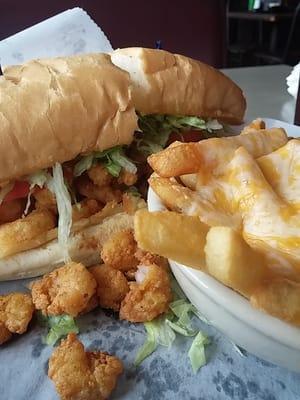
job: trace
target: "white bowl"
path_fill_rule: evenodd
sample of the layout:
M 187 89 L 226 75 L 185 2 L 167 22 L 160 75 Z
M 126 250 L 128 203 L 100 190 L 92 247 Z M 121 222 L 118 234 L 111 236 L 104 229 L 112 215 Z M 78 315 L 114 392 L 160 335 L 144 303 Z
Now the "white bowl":
M 229 339 L 249 352 L 261 358 L 300 373 L 300 329 L 293 326 L 253 308 L 245 298 L 208 275 L 200 271 L 169 260 L 171 268 L 178 282 L 188 298 L 207 319 L 219 330 L 226 335 Z M 300 128 L 280 121 L 264 118 L 268 127 L 275 126 L 281 126 L 285 128 L 289 135 L 300 137 Z M 157 195 L 149 188 L 148 197 L 148 206 L 150 211 L 156 211 L 165 209 Z

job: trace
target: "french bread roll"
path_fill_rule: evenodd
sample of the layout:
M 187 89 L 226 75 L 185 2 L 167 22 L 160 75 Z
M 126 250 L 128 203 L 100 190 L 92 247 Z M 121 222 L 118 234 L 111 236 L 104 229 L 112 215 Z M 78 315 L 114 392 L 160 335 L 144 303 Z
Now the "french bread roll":
M 63 162 L 73 159 L 79 154 L 96 150 L 103 150 L 118 145 L 129 144 L 132 140 L 137 121 L 131 98 L 129 75 L 112 64 L 109 56 L 104 54 L 91 54 L 61 58 L 29 61 L 23 65 L 7 67 L 0 79 L 0 183 L 20 177 L 51 166 L 57 162 Z
M 205 64 L 187 57 L 160 50 L 141 48 L 126 48 L 115 50 L 111 55 L 112 62 L 116 65 L 129 73 L 133 84 L 133 99 L 135 108 L 140 112 L 146 114 L 166 114 L 199 116 L 205 118 L 216 118 L 223 123 L 238 124 L 242 123 L 246 107 L 246 101 L 240 88 L 221 72 Z
M 111 235 L 122 230 L 133 228 L 133 216 L 123 212 L 121 212 L 105 219 L 99 224 L 85 228 L 70 237 L 68 243 L 68 253 L 73 262 L 82 262 L 86 267 L 100 263 L 100 252 L 104 243 L 108 240 Z M 57 240 L 54 240 L 40 247 L 31 249 L 0 260 L 0 281 L 26 278 L 38 276 L 48 273 L 57 268 L 65 263 L 65 254 L 64 250 L 59 244 Z

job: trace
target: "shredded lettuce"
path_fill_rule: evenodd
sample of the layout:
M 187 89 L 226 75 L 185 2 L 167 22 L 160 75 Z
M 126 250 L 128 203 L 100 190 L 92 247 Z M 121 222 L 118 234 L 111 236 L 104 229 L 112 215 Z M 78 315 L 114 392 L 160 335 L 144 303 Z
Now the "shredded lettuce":
M 71 229 L 72 223 L 72 209 L 71 198 L 68 190 L 64 180 L 63 172 L 61 164 L 56 163 L 52 169 L 54 175 L 47 181 L 47 185 L 50 191 L 55 195 L 56 199 L 59 217 L 58 222 L 58 241 L 63 248 L 66 252 L 65 258 L 68 259 L 67 248 L 67 244 Z
M 194 308 L 192 304 L 188 302 L 184 299 L 180 299 L 170 303 L 169 307 L 173 313 L 178 319 L 174 322 L 167 319 L 167 324 L 176 332 L 182 335 L 187 336 L 193 336 L 197 334 L 197 330 L 191 326 L 191 318 L 189 313 L 193 312 Z
M 34 187 L 37 186 L 41 188 L 45 187 L 44 186 L 50 178 L 50 175 L 45 170 L 41 170 L 39 171 L 38 171 L 33 174 L 29 175 L 27 179 L 30 184 L 29 193 L 28 192 L 27 200 L 24 212 L 23 211 L 23 216 L 27 215 L 31 205 L 31 197 Z
M 136 356 L 134 364 L 136 366 L 140 365 L 142 361 L 155 351 L 158 345 L 156 332 L 154 323 L 152 322 L 146 322 L 144 325 L 146 330 L 147 336 L 145 341 L 141 348 L 139 350 Z
M 209 131 L 207 132 L 212 132 L 214 130 L 219 130 L 223 129 L 223 126 L 215 119 L 211 119 L 213 120 L 208 120 L 206 123 L 206 129 Z
M 197 332 L 192 328 L 191 324 L 191 320 L 190 313 L 194 313 L 196 309 L 195 308 L 192 304 L 188 302 L 184 299 L 180 299 L 171 303 L 169 307 L 178 319 L 176 323 L 178 327 L 184 328 L 187 333 L 186 336 L 193 336 Z
M 49 180 L 50 176 L 45 170 L 41 170 L 39 171 L 38 171 L 33 174 L 29 175 L 28 180 L 30 184 L 30 189 L 33 189 L 35 185 L 36 186 L 39 186 L 37 187 L 43 188 L 47 181 Z
M 125 191 L 125 192 L 135 197 L 141 198 L 142 196 L 141 194 L 135 186 L 131 186 L 126 190 Z
M 206 363 L 204 349 L 204 345 L 208 344 L 209 340 L 202 332 L 197 329 L 193 328 L 192 323 L 191 316 L 194 315 L 198 316 L 198 310 L 190 303 L 189 303 L 172 275 L 171 279 L 174 297 L 177 299 L 169 304 L 169 312 L 161 316 L 150 322 L 145 323 L 146 334 L 147 334 L 145 342 L 137 354 L 135 361 L 135 365 L 137 366 L 146 358 L 156 350 L 159 345 L 170 347 L 174 342 L 177 333 L 183 336 L 189 337 L 196 336 L 188 353 L 193 370 L 196 371 Z
M 205 348 L 205 344 L 206 345 L 210 343 L 209 338 L 200 331 L 199 331 L 195 338 L 194 339 L 190 348 L 188 354 L 191 364 L 194 373 L 195 373 L 203 366 L 206 364 Z
M 173 331 L 178 333 L 182 335 L 183 336 L 191 337 L 196 335 L 198 331 L 194 329 L 194 330 L 189 327 L 182 326 L 182 325 L 177 322 L 173 322 L 169 320 L 166 320 L 167 324 L 173 329 Z
M 177 132 L 177 133 L 192 129 L 195 130 L 204 130 L 211 134 L 215 130 L 222 129 L 222 125 L 216 120 L 211 120 L 205 121 L 204 119 L 194 116 L 158 115 L 160 114 L 145 115 L 139 114 L 138 124 L 141 132 L 137 132 L 135 140 L 136 144 L 138 150 L 147 156 L 162 150 L 168 142 L 169 136 L 172 132 Z
M 172 345 L 176 337 L 175 333 L 172 329 L 167 323 L 168 319 L 168 315 L 165 315 L 165 316 L 157 318 L 154 322 L 155 323 L 159 326 L 157 340 L 160 345 L 170 348 Z
M 43 338 L 43 342 L 48 345 L 53 345 L 61 338 L 65 336 L 69 333 L 79 333 L 79 329 L 74 318 L 68 315 L 54 316 L 46 316 L 41 313 L 38 313 L 38 320 L 41 325 L 47 327 L 49 330 L 47 335 Z
M 105 167 L 112 176 L 118 177 L 120 173 L 122 168 L 131 173 L 136 173 L 137 169 L 135 165 L 125 154 L 124 150 L 121 146 L 117 146 L 110 149 L 100 152 L 94 152 L 86 156 L 83 156 L 76 164 L 74 168 L 74 175 L 79 176 L 86 171 L 91 168 L 91 166 L 99 160 Z
M 167 315 L 164 315 L 144 324 L 146 331 L 147 335 L 146 339 L 144 343 L 138 352 L 134 362 L 135 366 L 140 365 L 142 361 L 155 351 L 159 345 L 161 345 L 170 348 L 176 336 L 173 330 L 168 326 L 167 322 Z
M 125 155 L 124 150 L 120 147 L 115 147 L 109 154 L 109 156 L 112 162 L 119 166 L 123 168 L 128 172 L 134 174 L 137 172 L 137 168 L 135 164 Z
M 93 154 L 89 154 L 91 155 L 84 156 L 75 164 L 74 171 L 74 176 L 77 177 L 81 175 L 92 167 L 94 159 L 94 155 Z

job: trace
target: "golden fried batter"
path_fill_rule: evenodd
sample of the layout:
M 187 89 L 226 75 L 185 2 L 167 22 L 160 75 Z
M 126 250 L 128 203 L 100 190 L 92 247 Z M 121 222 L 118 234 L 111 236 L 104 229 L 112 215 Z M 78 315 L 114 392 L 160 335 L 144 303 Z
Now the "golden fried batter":
M 169 265 L 167 259 L 161 256 L 147 252 L 138 248 L 136 252 L 135 251 L 135 256 L 139 262 L 139 264 L 145 265 L 154 264 L 155 264 L 167 270 L 169 270 Z
M 127 281 L 125 277 L 122 272 L 104 264 L 90 268 L 90 270 L 97 282 L 97 292 L 99 301 L 99 305 L 104 308 L 108 308 L 117 311 L 120 309 L 120 305 L 122 301 L 125 297 L 129 290 L 129 286 Z
M 118 179 L 118 183 L 121 184 L 125 184 L 126 186 L 130 186 L 134 185 L 137 181 L 137 175 L 138 174 L 129 172 L 124 169 L 122 169 L 120 175 Z
M 120 318 L 133 322 L 141 322 L 150 321 L 167 310 L 172 297 L 170 279 L 167 271 L 163 268 L 155 264 L 150 264 L 148 265 L 140 265 L 135 275 L 136 279 L 136 282 L 130 284 L 130 290 L 121 304 L 120 313 Z
M 123 372 L 123 366 L 121 361 L 116 357 L 112 356 L 105 352 L 90 352 L 87 353 L 93 373 L 99 387 L 100 392 L 104 399 L 107 399 L 115 387 L 116 385 L 118 376 Z
M 83 218 L 87 218 L 93 215 L 99 211 L 100 211 L 100 207 L 97 201 L 93 199 L 86 199 L 81 202 L 74 205 L 73 204 L 72 211 L 72 219 L 73 223 Z
M 122 194 L 121 190 L 112 187 L 108 185 L 106 186 L 99 186 L 94 184 L 88 177 L 83 175 L 76 180 L 76 184 L 78 192 L 83 196 L 89 199 L 94 199 L 99 201 L 104 204 L 108 203 L 109 201 L 113 201 L 120 202 L 122 199 Z
M 57 205 L 56 200 L 54 195 L 48 188 L 44 188 L 40 189 L 41 188 L 36 188 L 33 193 L 33 197 L 34 197 L 36 201 L 35 204 L 35 208 L 38 210 L 49 210 L 53 212 L 55 214 L 57 214 Z
M 20 334 L 24 333 L 27 329 L 29 322 L 31 321 L 34 310 L 34 308 L 31 297 L 30 295 L 22 293 L 11 293 L 7 295 L 0 296 L 0 345 L 6 341 L 10 338 L 12 333 L 16 333 Z
M 135 257 L 135 253 L 137 249 L 137 244 L 136 244 L 132 230 L 129 229 L 118 232 L 111 236 L 109 240 L 104 243 L 101 253 L 101 257 L 104 263 L 114 268 L 124 272 L 130 270 L 134 268 L 138 265 L 138 261 Z
M 104 166 L 100 164 L 97 164 L 93 166 L 87 171 L 87 173 L 89 177 L 95 185 L 98 185 L 99 187 L 108 186 L 112 183 L 113 177 L 107 170 Z
M 7 341 L 12 337 L 12 333 L 7 329 L 3 322 L 0 321 L 0 345 Z
M 62 400 L 102 400 L 107 398 L 116 385 L 118 376 L 123 372 L 123 367 L 121 361 L 117 358 L 102 352 L 85 352 L 82 343 L 77 339 L 75 334 L 69 334 L 67 339 L 63 340 L 58 348 L 55 349 L 49 361 L 49 366 L 48 375 L 53 381 L 59 395 Z
M 18 252 L 24 250 L 24 244 L 53 228 L 55 228 L 57 223 L 56 218 L 50 210 L 35 210 L 25 217 L 0 226 L 0 257 L 3 258 Z
M 55 315 L 68 314 L 75 317 L 76 316 L 87 308 L 92 297 L 96 292 L 96 282 L 92 274 L 80 263 L 71 262 L 43 277 L 41 280 L 35 281 L 32 285 L 32 296 L 35 307 L 47 315 Z

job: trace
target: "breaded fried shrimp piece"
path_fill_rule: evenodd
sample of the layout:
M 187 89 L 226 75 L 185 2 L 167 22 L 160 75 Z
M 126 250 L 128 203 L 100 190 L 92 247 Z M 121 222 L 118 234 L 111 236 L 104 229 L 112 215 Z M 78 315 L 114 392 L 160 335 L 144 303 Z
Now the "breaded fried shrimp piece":
M 116 385 L 118 376 L 123 372 L 123 367 L 121 361 L 117 358 L 102 352 L 85 352 L 83 344 L 78 340 L 75 334 L 69 334 L 66 339 L 61 342 L 60 346 L 56 348 L 50 358 L 49 363 L 48 376 L 53 382 L 59 395 L 62 400 L 103 400 L 107 398 Z
M 76 185 L 78 192 L 83 196 L 89 199 L 94 199 L 99 201 L 104 204 L 110 201 L 115 201 L 120 202 L 122 199 L 122 194 L 121 190 L 113 188 L 109 185 L 104 186 L 100 186 L 96 185 L 90 180 L 86 176 L 78 177 Z
M 47 210 L 51 211 L 55 214 L 57 214 L 57 205 L 55 197 L 53 193 L 47 188 L 36 188 L 33 193 L 33 197 L 34 197 L 36 201 L 35 204 L 35 208 L 38 210 Z
M 81 219 L 90 217 L 92 215 L 98 212 L 101 208 L 97 201 L 93 199 L 86 199 L 81 202 L 74 205 L 73 204 L 72 211 L 72 219 L 73 223 Z
M 16 333 L 20 334 L 24 333 L 27 329 L 29 322 L 31 321 L 34 310 L 33 302 L 30 295 L 23 293 L 11 293 L 7 295 L 0 296 L 0 322 L 12 333 Z
M 135 241 L 133 233 L 131 229 L 118 232 L 111 236 L 109 240 L 104 243 L 101 253 L 101 258 L 105 264 L 124 272 L 130 270 L 134 268 L 138 265 L 138 261 L 135 257 L 135 253 L 137 249 L 137 245 Z
M 140 264 L 144 265 L 155 264 L 167 270 L 169 270 L 169 265 L 167 259 L 161 256 L 147 252 L 138 248 L 135 254 L 135 256 L 138 260 Z
M 120 313 L 120 319 L 125 319 L 132 322 L 141 322 L 150 321 L 167 310 L 172 297 L 171 289 L 171 285 L 168 273 L 165 269 L 155 264 L 151 264 L 147 265 L 140 265 L 135 275 L 136 282 L 130 284 L 130 290 L 121 304 Z
M 96 282 L 92 274 L 80 263 L 71 262 L 45 276 L 40 280 L 38 280 L 33 283 L 31 288 L 33 301 L 36 308 L 40 310 L 46 315 L 55 315 L 68 314 L 74 317 L 83 312 L 88 306 L 91 299 L 96 292 Z
M 120 175 L 118 179 L 118 183 L 121 184 L 125 184 L 126 186 L 130 186 L 134 185 L 137 181 L 137 175 L 138 174 L 127 171 L 124 169 L 122 169 Z
M 116 385 L 118 376 L 123 372 L 123 366 L 120 360 L 116 357 L 112 356 L 105 352 L 88 352 L 87 355 L 89 359 L 93 372 L 101 393 L 104 399 L 107 399 L 115 387 Z
M 122 272 L 104 264 L 90 268 L 90 271 L 93 275 L 97 283 L 97 293 L 100 307 L 112 309 L 115 311 L 119 311 L 121 303 L 124 298 L 129 291 L 129 286 L 127 280 Z
M 100 164 L 97 164 L 93 166 L 87 171 L 87 173 L 89 177 L 95 185 L 98 185 L 99 187 L 108 186 L 110 185 L 113 179 L 113 177 L 107 170 L 104 166 Z
M 0 345 L 1 345 L 7 341 L 12 337 L 12 333 L 7 329 L 3 322 L 0 321 Z

